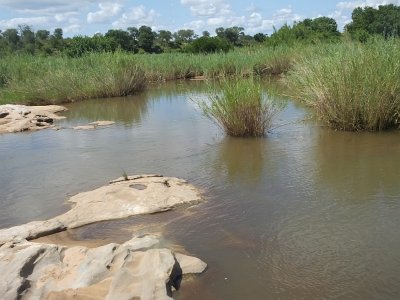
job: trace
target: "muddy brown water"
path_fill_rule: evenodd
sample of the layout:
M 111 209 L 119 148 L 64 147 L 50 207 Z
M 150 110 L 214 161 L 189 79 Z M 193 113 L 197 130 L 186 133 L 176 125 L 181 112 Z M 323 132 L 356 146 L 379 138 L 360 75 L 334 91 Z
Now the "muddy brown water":
M 183 249 L 209 263 L 208 272 L 183 285 L 175 297 L 179 299 L 400 299 L 400 132 L 372 133 L 348 133 L 332 131 L 312 122 L 295 122 L 306 118 L 307 111 L 290 100 L 275 124 L 293 123 L 274 130 L 267 138 L 247 139 L 225 137 L 217 126 L 202 116 L 190 98 L 202 96 L 204 82 L 164 84 L 138 96 L 122 98 L 92 100 L 68 105 L 67 119 L 59 124 L 66 128 L 99 120 L 111 120 L 117 123 L 113 126 L 87 131 L 62 130 L 0 135 L 0 227 L 4 228 L 34 220 L 49 218 L 69 210 L 65 200 L 71 195 L 98 187 L 123 174 L 157 173 L 184 178 L 202 189 L 206 201 L 198 206 L 149 216 L 142 216 L 92 225 L 62 234 L 60 241 L 73 238 L 97 245 L 111 241 L 122 242 L 130 238 L 132 231 L 142 233 L 162 230 L 167 245 Z

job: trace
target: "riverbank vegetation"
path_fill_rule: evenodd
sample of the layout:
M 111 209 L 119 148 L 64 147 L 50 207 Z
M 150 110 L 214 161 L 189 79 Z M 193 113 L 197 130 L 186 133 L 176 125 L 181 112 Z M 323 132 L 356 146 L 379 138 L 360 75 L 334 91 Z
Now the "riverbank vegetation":
M 6 59 L 0 59 L 0 103 L 53 104 L 93 98 L 120 96 L 131 94 L 139 91 L 149 84 L 162 81 L 193 78 L 197 76 L 202 76 L 212 79 L 235 78 L 245 78 L 255 74 L 260 76 L 277 75 L 289 70 L 298 52 L 306 52 L 298 50 L 305 47 L 289 47 L 283 46 L 272 49 L 264 47 L 248 48 L 239 48 L 227 53 L 222 52 L 211 54 L 165 53 L 157 55 L 141 54 L 134 55 L 121 51 L 110 53 L 91 53 L 75 58 L 70 58 L 54 56 L 46 57 L 26 55 L 11 56 Z
M 305 56 L 295 65 L 286 80 L 293 89 L 293 97 L 300 99 L 313 108 L 318 118 L 332 128 L 351 131 L 366 130 L 373 131 L 399 127 L 400 120 L 400 41 L 393 39 L 388 40 L 376 39 L 362 45 L 351 43 L 343 44 L 316 49 L 316 53 L 311 56 Z
M 0 33 L 0 103 L 19 103 L 38 104 L 59 103 L 85 99 L 128 95 L 139 91 L 152 82 L 200 77 L 211 79 L 243 79 L 255 76 L 263 77 L 274 76 L 284 77 L 285 81 L 295 97 L 313 107 L 320 119 L 333 128 L 348 130 L 381 130 L 398 126 L 399 109 L 398 102 L 399 93 L 398 76 L 399 66 L 400 6 L 384 5 L 376 9 L 368 7 L 354 9 L 351 23 L 347 24 L 343 33 L 339 32 L 336 20 L 326 17 L 308 19 L 278 28 L 270 36 L 260 32 L 253 36 L 247 35 L 242 27 L 217 28 L 213 37 L 208 31 L 198 35 L 191 29 L 183 29 L 173 33 L 166 30 L 155 32 L 149 27 L 143 26 L 138 28 L 130 27 L 125 30 L 113 29 L 104 34 L 97 34 L 91 37 L 83 36 L 64 38 L 62 29 L 58 28 L 52 34 L 45 30 L 33 31 L 30 26 L 22 25 L 17 29 L 8 29 Z

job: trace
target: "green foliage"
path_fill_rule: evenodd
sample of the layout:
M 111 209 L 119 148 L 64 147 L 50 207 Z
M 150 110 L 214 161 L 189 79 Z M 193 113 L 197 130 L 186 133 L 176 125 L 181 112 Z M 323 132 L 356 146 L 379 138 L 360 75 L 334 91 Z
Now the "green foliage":
M 244 41 L 243 39 L 245 35 L 244 32 L 244 28 L 235 26 L 224 29 L 226 28 L 221 27 L 217 28 L 215 32 L 220 39 L 224 39 L 228 41 L 231 45 L 236 46 L 242 46 L 244 45 Z
M 178 30 L 173 36 L 176 44 L 181 46 L 189 43 L 193 41 L 196 37 L 196 36 L 193 30 L 189 29 L 180 29 L 182 30 Z
M 157 35 L 156 40 L 157 45 L 164 49 L 172 48 L 171 47 L 172 45 L 172 41 L 173 37 L 171 32 L 166 30 L 160 30 Z
M 144 50 L 146 52 L 151 53 L 153 49 L 153 46 L 156 35 L 149 26 L 141 26 L 138 31 L 138 46 Z
M 255 41 L 261 43 L 265 41 L 267 37 L 268 36 L 262 33 L 258 33 L 256 34 L 255 34 L 253 38 L 254 38 Z
M 114 43 L 118 45 L 119 49 L 127 51 L 133 51 L 134 49 L 134 44 L 128 32 L 123 30 L 117 30 L 111 29 L 113 30 L 107 30 L 109 31 L 105 34 L 105 38 L 109 38 L 108 39 L 104 41 L 110 41 L 110 43 Z M 113 49 L 113 46 L 109 48 Z
M 295 96 L 314 108 L 317 116 L 329 126 L 336 129 L 353 131 L 362 130 L 381 130 L 398 127 L 400 123 L 400 44 L 398 40 L 385 41 L 381 39 L 374 39 L 365 44 L 357 44 L 353 43 L 333 45 L 321 47 L 314 53 L 300 60 L 288 77 L 289 86 L 294 87 Z
M 213 120 L 224 130 L 227 135 L 241 137 L 257 137 L 264 136 L 271 125 L 273 119 L 282 108 L 271 101 L 263 92 L 260 84 L 251 79 L 244 80 L 231 80 L 223 82 L 222 87 L 222 92 L 214 88 L 209 92 L 207 100 L 197 101 L 205 115 Z
M 297 43 L 314 43 L 312 44 L 323 42 L 335 42 L 339 41 L 340 34 L 337 28 L 337 24 L 335 20 L 331 18 L 323 17 L 312 19 L 306 19 L 300 22 L 296 23 L 292 26 L 286 24 L 272 34 L 270 38 L 266 38 L 269 45 L 275 46 L 283 44 L 293 45 Z
M 352 16 L 352 22 L 347 25 L 344 29 L 355 39 L 365 42 L 366 34 L 371 35 L 379 34 L 386 38 L 391 37 L 400 37 L 400 7 L 392 4 L 389 5 L 383 5 L 376 9 L 371 7 L 359 8 L 354 9 Z
M 208 37 L 204 36 L 197 39 L 190 44 L 186 49 L 187 52 L 196 53 L 208 53 L 223 52 L 227 52 L 231 49 L 231 45 L 225 40 L 217 37 Z
M 71 57 L 79 57 L 88 53 L 93 52 L 114 52 L 118 49 L 119 45 L 118 41 L 114 37 L 110 36 L 105 36 L 97 35 L 93 37 L 81 36 L 77 36 L 73 38 L 66 41 L 66 46 L 64 52 L 67 55 Z

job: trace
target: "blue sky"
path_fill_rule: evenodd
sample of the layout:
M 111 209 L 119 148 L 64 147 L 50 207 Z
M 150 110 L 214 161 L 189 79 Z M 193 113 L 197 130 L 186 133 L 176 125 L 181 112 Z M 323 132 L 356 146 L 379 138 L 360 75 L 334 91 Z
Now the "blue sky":
M 15 28 L 20 24 L 26 24 L 32 26 L 34 30 L 47 29 L 51 31 L 55 28 L 59 27 L 63 28 L 65 36 L 84 35 L 92 35 L 97 32 L 105 33 L 110 28 L 126 29 L 128 27 L 145 25 L 150 26 L 155 30 L 165 29 L 173 31 L 185 28 L 193 29 L 198 33 L 207 30 L 214 34 L 215 28 L 220 27 L 240 26 L 245 28 L 248 34 L 254 34 L 259 32 L 271 33 L 274 26 L 278 28 L 285 23 L 291 24 L 305 18 L 314 18 L 322 15 L 332 17 L 338 22 L 340 29 L 351 20 L 351 13 L 354 8 L 368 6 L 376 7 L 380 5 L 392 3 L 400 6 L 400 0 L 393 1 L 377 0 L 338 1 L 332 0 L 282 0 L 278 1 L 266 0 L 250 0 L 246 1 L 230 0 L 116 0 L 112 1 L 82 0 L 0 0 L 0 29 Z

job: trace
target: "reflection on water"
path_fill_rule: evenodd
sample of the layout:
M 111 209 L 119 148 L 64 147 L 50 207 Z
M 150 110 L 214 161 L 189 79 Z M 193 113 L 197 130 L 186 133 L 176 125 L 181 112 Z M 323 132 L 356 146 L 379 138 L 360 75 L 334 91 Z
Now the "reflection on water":
M 330 193 L 337 193 L 343 200 L 360 201 L 364 202 L 369 200 L 373 200 L 381 195 L 385 198 L 390 196 L 397 197 L 399 181 L 398 176 L 400 168 L 400 159 L 387 159 L 395 153 L 400 153 L 400 142 L 394 133 L 378 133 L 374 134 L 366 133 L 355 134 L 349 133 L 342 133 L 328 130 L 319 135 L 315 149 L 315 157 L 318 161 L 319 170 L 316 174 L 319 185 L 330 187 Z
M 255 181 L 259 180 L 262 175 L 263 170 L 264 156 L 267 155 L 266 148 L 266 144 L 267 140 L 264 138 L 237 138 L 225 137 L 218 146 L 219 152 L 216 158 L 214 166 L 216 170 L 216 176 L 225 176 L 229 179 L 253 180 Z
M 190 209 L 181 209 L 152 216 L 135 217 L 117 221 L 98 223 L 52 237 L 67 244 L 74 238 L 95 245 L 111 241 L 122 242 L 130 238 L 133 233 L 164 232 L 166 246 L 184 247 L 186 251 L 205 260 L 209 265 L 207 272 L 194 281 L 184 284 L 175 297 L 180 299 L 400 299 L 400 217 L 400 186 L 398 182 L 400 166 L 400 148 L 399 131 L 381 134 L 336 132 L 324 129 L 313 123 L 295 122 L 305 118 L 307 113 L 301 105 L 289 103 L 278 119 L 277 124 L 290 124 L 278 128 L 263 139 L 245 139 L 224 137 L 217 126 L 201 115 L 189 98 L 204 93 L 205 83 L 178 83 L 154 87 L 151 91 L 133 97 L 96 100 L 70 104 L 66 119 L 61 125 L 66 128 L 102 119 L 116 121 L 114 126 L 88 131 L 60 130 L 0 136 L 0 158 L 2 170 L 0 174 L 0 227 L 12 226 L 32 220 L 49 218 L 66 210 L 65 199 L 71 195 L 100 186 L 109 180 L 121 176 L 123 170 L 130 174 L 157 173 L 185 178 L 202 189 L 206 201 Z
M 97 99 L 85 101 L 79 104 L 78 109 L 72 109 L 67 111 L 64 115 L 67 117 L 68 121 L 73 120 L 82 122 L 84 124 L 84 120 L 108 120 L 112 119 L 113 121 L 128 125 L 141 123 L 148 113 L 148 107 L 149 103 L 147 94 L 136 96 L 134 101 L 127 97 L 123 98 L 101 99 Z M 69 107 L 77 107 L 73 103 L 66 106 Z

